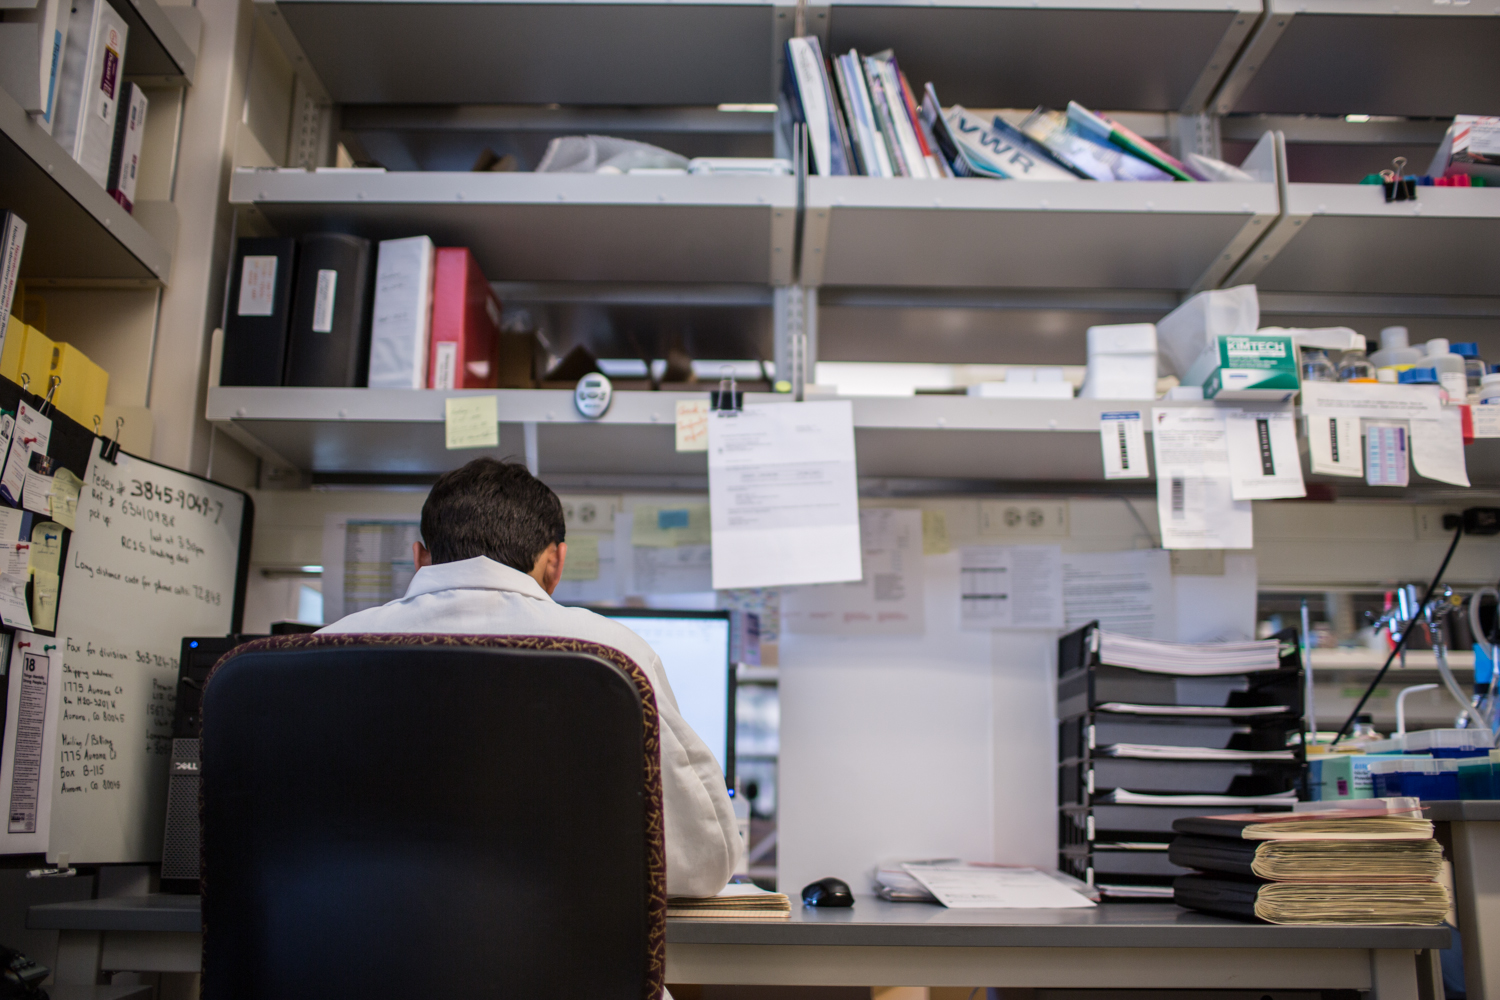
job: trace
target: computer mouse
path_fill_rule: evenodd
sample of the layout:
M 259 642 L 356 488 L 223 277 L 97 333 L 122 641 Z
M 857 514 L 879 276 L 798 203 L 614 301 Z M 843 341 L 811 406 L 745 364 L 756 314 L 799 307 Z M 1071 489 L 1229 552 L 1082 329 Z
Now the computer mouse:
M 802 891 L 802 898 L 805 906 L 828 907 L 851 907 L 854 902 L 853 895 L 847 883 L 835 877 L 827 877 L 807 885 Z

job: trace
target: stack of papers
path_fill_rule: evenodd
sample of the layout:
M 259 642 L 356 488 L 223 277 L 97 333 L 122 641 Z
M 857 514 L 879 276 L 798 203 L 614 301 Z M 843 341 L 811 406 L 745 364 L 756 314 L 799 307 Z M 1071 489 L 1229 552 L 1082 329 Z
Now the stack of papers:
M 1173 888 L 1169 885 L 1165 886 L 1149 885 L 1124 885 L 1099 883 L 1098 887 L 1104 896 L 1111 898 L 1122 899 L 1136 898 L 1141 899 L 1171 899 L 1173 895 Z
M 1251 761 L 1291 761 L 1297 759 L 1293 751 L 1251 751 L 1202 747 L 1142 744 L 1130 743 L 1117 743 L 1101 747 L 1097 752 L 1099 756 L 1121 758 L 1156 760 Z
M 754 920 L 789 919 L 791 909 L 790 900 L 785 894 L 769 892 L 751 884 L 730 884 L 713 897 L 671 897 L 668 902 L 667 918 Z
M 1280 664 L 1280 642 L 1274 639 L 1259 641 L 1216 643 L 1173 643 L 1150 640 L 1113 632 L 1100 631 L 1099 660 L 1105 664 L 1179 676 L 1211 676 L 1236 674 L 1279 669 Z
M 1095 801 L 1100 804 L 1156 805 L 1195 807 L 1278 805 L 1290 809 L 1298 799 L 1295 791 L 1255 796 L 1241 796 L 1210 794 L 1156 794 L 1138 793 L 1123 789 L 1115 789 L 1096 797 Z
M 938 901 L 948 908 L 1006 908 L 1029 909 L 1083 908 L 1096 906 L 1095 901 L 1062 881 L 1064 876 L 1023 867 L 1009 867 L 975 864 L 903 864 L 904 869 Z
M 1097 711 L 1117 714 L 1198 717 L 1221 717 L 1225 718 L 1267 716 L 1290 713 L 1290 706 L 1278 705 L 1247 707 L 1228 707 L 1177 705 L 1157 705 L 1109 702 L 1098 706 Z

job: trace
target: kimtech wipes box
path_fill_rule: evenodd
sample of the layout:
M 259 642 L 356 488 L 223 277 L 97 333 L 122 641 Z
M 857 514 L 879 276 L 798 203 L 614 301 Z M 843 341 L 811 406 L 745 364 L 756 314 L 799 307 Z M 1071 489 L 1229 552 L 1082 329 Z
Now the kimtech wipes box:
M 1257 333 L 1253 335 L 1223 335 L 1216 337 L 1183 378 L 1183 385 L 1202 385 L 1204 399 L 1288 401 L 1299 390 L 1299 380 L 1296 350 L 1291 337 L 1283 334 Z

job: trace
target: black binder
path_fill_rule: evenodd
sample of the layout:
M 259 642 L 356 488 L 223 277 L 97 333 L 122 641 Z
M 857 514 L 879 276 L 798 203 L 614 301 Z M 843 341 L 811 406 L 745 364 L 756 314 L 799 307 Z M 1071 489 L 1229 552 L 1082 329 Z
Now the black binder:
M 369 240 L 342 234 L 308 234 L 298 238 L 297 277 L 293 293 L 290 330 L 284 385 L 293 386 L 353 387 L 366 385 L 373 290 L 372 269 L 372 246 Z
M 296 267 L 297 240 L 288 238 L 242 238 L 238 240 L 228 293 L 220 384 L 227 386 L 280 386 L 286 365 L 287 340 Z

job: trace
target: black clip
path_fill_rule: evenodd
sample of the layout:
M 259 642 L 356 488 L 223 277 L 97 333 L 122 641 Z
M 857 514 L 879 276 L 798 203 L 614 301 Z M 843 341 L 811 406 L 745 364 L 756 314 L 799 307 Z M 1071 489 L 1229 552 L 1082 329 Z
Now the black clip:
M 47 390 L 45 397 L 37 408 L 37 412 L 41 415 L 50 417 L 54 411 L 53 397 L 62 380 L 60 376 L 54 374 L 49 377 Z
M 123 417 L 117 417 L 116 422 L 115 437 L 113 441 L 105 439 L 100 452 L 101 459 L 115 465 L 120 452 L 119 436 L 125 421 Z
M 710 391 L 710 409 L 720 417 L 736 417 L 743 409 L 743 391 L 737 391 L 732 366 L 726 365 L 721 367 L 721 377 L 718 389 Z
M 1393 169 L 1387 169 L 1380 172 L 1386 203 L 1417 200 L 1416 181 L 1414 177 L 1405 176 L 1403 172 L 1407 162 L 1406 157 L 1396 157 L 1393 161 Z

